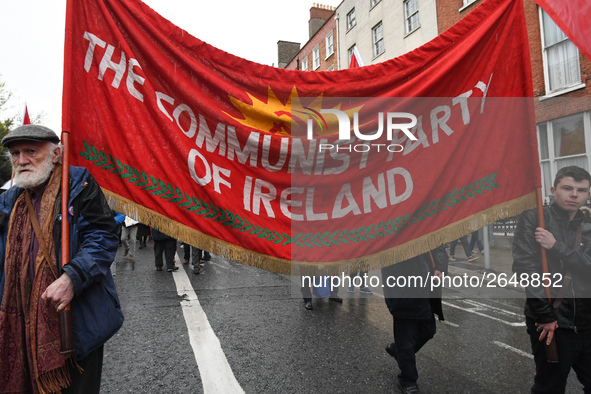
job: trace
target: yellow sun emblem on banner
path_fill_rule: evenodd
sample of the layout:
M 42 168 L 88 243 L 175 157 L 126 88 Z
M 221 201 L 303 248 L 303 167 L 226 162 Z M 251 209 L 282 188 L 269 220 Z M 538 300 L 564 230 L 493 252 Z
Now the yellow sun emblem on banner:
M 277 97 L 269 85 L 267 101 L 265 102 L 247 92 L 252 104 L 248 104 L 230 96 L 231 103 L 241 112 L 244 118 L 239 118 L 226 113 L 230 117 L 246 127 L 272 134 L 288 136 L 306 136 L 309 119 L 312 119 L 313 130 L 314 136 L 325 136 L 339 133 L 338 120 L 334 115 L 327 116 L 321 113 L 323 102 L 323 95 L 313 98 L 304 100 L 300 99 L 296 87 L 294 86 L 286 103 L 282 103 Z M 353 112 L 358 111 L 360 107 L 342 111 L 352 117 Z M 340 109 L 341 105 L 339 104 L 331 109 Z M 303 105 L 302 101 L 311 101 Z

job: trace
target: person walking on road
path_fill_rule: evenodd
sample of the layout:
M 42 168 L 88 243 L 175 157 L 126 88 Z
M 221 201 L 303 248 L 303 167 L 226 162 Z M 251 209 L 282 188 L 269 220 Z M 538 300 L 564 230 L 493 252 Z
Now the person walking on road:
M 177 240 L 155 229 L 152 229 L 152 238 L 154 242 L 155 265 L 157 271 L 162 271 L 163 267 L 163 254 L 166 261 L 167 269 L 168 272 L 173 272 L 178 270 L 179 268 L 175 266 L 174 259 L 176 251 Z
M 329 281 L 326 276 L 320 276 L 322 277 L 310 278 L 310 281 L 303 281 L 301 288 L 305 310 L 313 310 L 312 296 L 313 292 L 317 297 L 326 298 L 335 303 L 342 304 L 343 300 L 338 295 L 339 287 L 332 288 Z M 311 286 L 313 290 L 309 287 Z
M 183 264 L 189 264 L 189 262 L 191 258 L 191 251 L 193 247 L 190 245 L 186 243 L 182 242 L 181 245 L 181 246 L 183 249 L 183 255 L 184 259 L 183 260 Z
M 204 272 L 205 261 L 211 261 L 211 254 L 208 252 L 196 247 L 191 246 L 192 259 L 193 273 L 197 275 Z
M 586 393 L 591 393 L 591 222 L 580 210 L 590 196 L 591 175 L 585 170 L 574 165 L 558 170 L 551 192 L 555 201 L 544 209 L 545 229 L 538 226 L 538 215 L 535 209 L 525 211 L 520 216 L 513 243 L 513 270 L 526 287 L 525 311 L 527 331 L 529 335 L 536 368 L 534 383 L 530 393 L 564 393 L 570 369 L 574 370 Z M 555 340 L 559 362 L 547 359 L 545 346 L 549 345 Z M 546 250 L 548 262 L 548 274 L 542 271 L 541 247 Z M 549 287 L 551 293 L 550 301 L 546 292 Z
M 416 365 L 416 353 L 436 334 L 436 326 L 434 314 L 438 315 L 439 320 L 444 320 L 441 302 L 441 287 L 436 288 L 436 295 L 431 292 L 429 286 L 384 286 L 384 293 L 385 302 L 393 318 L 393 324 L 394 342 L 386 346 L 386 352 L 396 359 L 399 367 L 398 382 L 400 388 L 404 394 L 420 393 L 417 382 L 419 377 Z M 392 282 L 387 278 L 415 278 L 420 277 L 428 281 L 430 276 L 435 276 L 441 278 L 442 274 L 447 272 L 448 264 L 448 257 L 443 245 L 432 251 L 382 269 L 382 280 L 385 285 Z
M 368 270 L 364 270 L 362 271 L 357 271 L 352 274 L 350 278 L 351 282 L 350 286 L 348 288 L 348 292 L 352 293 L 355 292 L 355 287 L 356 287 L 355 283 L 359 283 L 359 290 L 361 294 L 367 294 L 369 295 L 374 293 L 371 290 L 367 285 L 367 276 Z M 358 278 L 361 280 L 357 281 L 354 279 Z
M 472 233 L 468 249 L 473 253 L 477 250 L 473 249 L 476 247 L 478 248 L 478 252 L 483 253 L 484 253 L 484 248 L 482 243 L 480 240 L 480 236 L 479 234 L 480 230 L 477 230 Z
M 0 195 L 0 392 L 23 393 L 100 393 L 104 344 L 123 325 L 123 317 L 110 268 L 119 247 L 114 216 L 96 180 L 82 167 L 69 166 L 69 256 L 65 265 L 61 265 L 61 210 L 62 150 L 57 135 L 46 127 L 30 124 L 16 128 L 3 138 L 2 145 L 8 148 L 12 162 L 15 186 Z M 57 315 L 70 306 L 74 348 L 72 353 L 62 355 L 60 344 L 61 323 Z
M 469 247 L 469 243 L 466 236 L 461 237 L 461 238 L 450 243 L 450 252 L 449 261 L 450 261 L 454 262 L 458 260 L 455 257 L 455 250 L 458 242 L 461 242 L 463 248 L 465 252 L 468 262 L 472 262 L 478 259 L 478 257 L 473 255 L 472 254 L 471 250 Z
M 129 260 L 134 260 L 134 256 L 136 247 L 138 224 L 138 222 L 126 215 L 122 227 L 121 236 L 121 240 L 124 247 L 124 257 L 128 257 Z
M 148 238 L 150 235 L 150 228 L 149 226 L 142 223 L 138 223 L 137 238 L 140 244 L 139 249 L 145 248 L 147 247 L 146 243 Z

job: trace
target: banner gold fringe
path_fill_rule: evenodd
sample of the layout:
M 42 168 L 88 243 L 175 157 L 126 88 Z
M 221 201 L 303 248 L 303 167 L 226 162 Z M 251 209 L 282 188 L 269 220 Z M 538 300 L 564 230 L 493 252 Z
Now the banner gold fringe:
M 160 214 L 109 191 L 103 188 L 104 193 L 111 208 L 159 230 L 186 243 L 225 258 L 272 272 L 281 274 L 304 275 L 337 275 L 354 273 L 360 271 L 377 270 L 427 252 L 443 244 L 454 241 L 500 219 L 515 216 L 526 210 L 536 208 L 536 200 L 534 191 L 512 200 L 494 206 L 445 227 L 396 247 L 374 254 L 354 259 L 329 262 L 306 262 L 286 260 L 263 254 L 244 248 L 210 236 L 187 226 L 176 222 Z
M 299 275 L 317 275 L 321 274 L 336 275 L 355 273 L 359 271 L 374 270 L 380 269 L 427 252 L 443 244 L 454 241 L 500 219 L 515 216 L 526 210 L 536 207 L 535 190 L 523 196 L 494 206 L 445 227 L 396 247 L 374 254 L 351 260 L 319 263 L 297 262 L 292 262 L 292 274 Z
M 227 259 L 245 264 L 280 274 L 291 274 L 291 261 L 259 253 L 227 242 L 208 235 L 190 227 L 174 221 L 167 217 L 143 206 L 137 204 L 102 187 L 104 193 L 110 208 L 124 214 L 143 224 L 147 225 L 183 242 Z

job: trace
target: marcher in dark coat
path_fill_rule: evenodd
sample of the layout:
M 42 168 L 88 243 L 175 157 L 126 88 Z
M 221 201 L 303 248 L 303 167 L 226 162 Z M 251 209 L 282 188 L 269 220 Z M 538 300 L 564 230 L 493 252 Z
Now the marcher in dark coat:
M 140 223 L 138 224 L 137 239 L 138 239 L 140 244 L 139 249 L 141 249 L 147 247 L 146 243 L 148 238 L 150 235 L 150 227 L 147 225 Z
M 531 393 L 564 393 L 569 372 L 573 368 L 586 393 L 591 391 L 591 222 L 580 210 L 590 196 L 591 175 L 581 167 L 570 166 L 559 169 L 551 191 L 555 201 L 544 209 L 545 228 L 539 228 L 537 210 L 525 211 L 520 217 L 513 244 L 513 271 L 520 276 L 516 279 L 526 288 L 527 299 L 525 306 L 526 323 L 536 366 L 536 373 Z M 548 363 L 544 343 L 549 344 L 555 340 L 559 359 L 557 363 Z M 548 271 L 544 279 L 541 256 L 541 247 L 547 251 Z M 549 284 L 552 303 L 546 293 Z
M 448 262 L 448 257 L 443 245 L 432 251 L 382 269 L 382 277 L 386 304 L 393 317 L 394 342 L 386 346 L 386 351 L 397 360 L 400 371 L 397 379 L 401 389 L 404 393 L 419 393 L 417 382 L 418 376 L 415 354 L 435 335 L 436 329 L 434 314 L 438 314 L 439 320 L 444 320 L 441 305 L 441 288 L 433 295 L 430 290 L 431 277 L 440 275 L 447 272 Z M 421 279 L 428 281 L 429 285 L 422 287 Z
M 168 272 L 172 272 L 178 270 L 179 268 L 175 266 L 174 259 L 176 251 L 176 246 L 177 240 L 155 229 L 152 229 L 152 236 L 154 243 L 155 264 L 157 271 L 162 271 L 163 263 L 163 258 L 162 254 L 164 253 Z

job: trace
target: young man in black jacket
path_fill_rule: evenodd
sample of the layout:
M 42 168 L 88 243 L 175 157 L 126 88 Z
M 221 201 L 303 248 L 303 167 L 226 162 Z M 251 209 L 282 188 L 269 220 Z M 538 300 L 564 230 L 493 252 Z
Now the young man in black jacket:
M 571 367 L 576 373 L 579 381 L 583 384 L 585 393 L 591 392 L 591 224 L 580 210 L 590 196 L 591 175 L 581 167 L 569 166 L 559 170 L 551 190 L 554 200 L 550 206 L 544 208 L 545 228 L 538 227 L 537 210 L 528 210 L 521 215 L 513 244 L 513 271 L 518 275 L 518 279 L 526 289 L 527 298 L 525 308 L 527 331 L 530 336 L 536 369 L 532 393 L 564 393 L 567 379 Z M 558 353 L 558 363 L 547 362 L 544 343 L 549 344 L 555 340 Z M 543 273 L 540 247 L 546 249 L 549 273 Z M 551 302 L 546 292 L 548 285 L 550 290 Z

